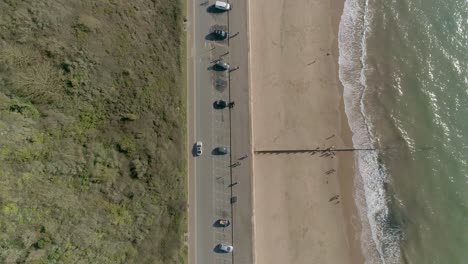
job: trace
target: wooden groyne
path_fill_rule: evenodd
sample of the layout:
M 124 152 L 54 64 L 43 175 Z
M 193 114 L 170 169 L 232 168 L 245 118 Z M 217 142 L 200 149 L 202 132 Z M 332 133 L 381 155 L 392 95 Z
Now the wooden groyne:
M 338 152 L 343 152 L 364 151 L 374 151 L 377 149 L 373 148 L 329 148 L 323 149 L 317 148 L 315 149 L 293 149 L 261 150 L 255 150 L 254 153 L 257 154 L 286 154 L 305 153 L 309 153 L 313 154 L 317 153 Z

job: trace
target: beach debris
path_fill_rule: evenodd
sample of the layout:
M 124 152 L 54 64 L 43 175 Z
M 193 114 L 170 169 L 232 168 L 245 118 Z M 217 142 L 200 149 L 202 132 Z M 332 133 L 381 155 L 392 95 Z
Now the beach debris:
M 336 201 L 334 204 L 336 205 L 340 203 L 340 201 Z
M 327 171 L 324 173 L 328 175 L 333 173 L 337 171 L 335 169 L 331 169 Z
M 326 140 L 328 140 L 336 136 L 334 135 L 336 134 L 332 134 L 332 135 L 326 138 Z
M 306 65 L 309 66 L 315 63 L 317 61 L 315 60 L 311 62 Z
M 330 202 L 334 201 L 338 199 L 340 195 L 336 195 L 332 197 L 329 199 L 329 203 Z

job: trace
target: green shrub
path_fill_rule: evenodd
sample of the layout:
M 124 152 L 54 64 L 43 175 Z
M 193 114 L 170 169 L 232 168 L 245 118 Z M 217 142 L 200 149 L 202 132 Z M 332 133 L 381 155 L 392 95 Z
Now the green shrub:
M 117 144 L 118 150 L 121 152 L 125 153 L 130 154 L 134 153 L 137 149 L 137 145 L 133 138 L 129 136 L 125 135 L 121 137 Z
M 40 238 L 33 246 L 37 249 L 43 249 L 48 246 L 51 242 L 50 238 L 49 238 L 47 236 Z
M 184 101 L 180 70 L 180 35 L 182 31 L 179 13 L 181 4 L 177 1 L 165 0 L 105 1 L 23 0 L 0 4 L 1 29 L 0 34 L 0 147 L 0 263 L 181 263 L 185 254 L 183 235 L 186 218 L 184 152 L 183 130 L 185 119 L 183 105 Z

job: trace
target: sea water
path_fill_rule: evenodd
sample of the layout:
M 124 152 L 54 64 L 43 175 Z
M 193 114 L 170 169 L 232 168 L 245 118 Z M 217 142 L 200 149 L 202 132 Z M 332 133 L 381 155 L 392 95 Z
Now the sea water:
M 353 135 L 353 143 L 356 148 L 373 148 L 377 150 L 356 152 L 356 187 L 355 196 L 363 224 L 362 248 L 368 263 L 408 263 L 427 264 L 434 263 L 449 264 L 468 263 L 468 4 L 467 0 L 346 0 L 339 31 L 340 69 L 340 79 L 344 87 L 345 108 Z

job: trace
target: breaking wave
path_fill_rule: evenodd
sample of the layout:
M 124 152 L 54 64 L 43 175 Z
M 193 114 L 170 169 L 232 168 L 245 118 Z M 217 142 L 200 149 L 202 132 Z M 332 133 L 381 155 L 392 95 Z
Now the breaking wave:
M 372 126 L 371 117 L 364 103 L 369 88 L 366 85 L 366 59 L 366 39 L 372 32 L 372 26 L 373 13 L 369 4 L 369 0 L 346 0 L 339 28 L 339 77 L 344 87 L 344 99 L 346 115 L 353 134 L 352 139 L 355 148 L 372 148 L 377 145 L 372 133 Z M 399 243 L 400 235 L 388 226 L 391 216 L 384 187 L 389 179 L 384 165 L 379 158 L 379 150 L 374 151 L 364 151 L 356 153 L 356 184 L 355 197 L 362 224 L 361 247 L 367 263 L 382 263 L 387 264 L 400 263 L 400 248 Z

